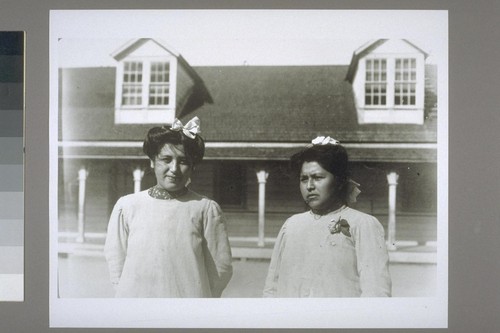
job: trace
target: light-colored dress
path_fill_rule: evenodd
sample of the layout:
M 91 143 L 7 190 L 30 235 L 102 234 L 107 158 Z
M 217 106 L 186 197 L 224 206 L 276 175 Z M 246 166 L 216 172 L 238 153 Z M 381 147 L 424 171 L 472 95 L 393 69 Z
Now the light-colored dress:
M 111 281 L 116 287 L 116 297 L 219 297 L 232 276 L 232 257 L 224 219 L 219 205 L 215 202 L 191 191 L 176 199 L 159 199 L 151 197 L 147 190 L 122 197 L 117 202 L 110 217 L 105 247 L 105 255 L 108 265 Z
M 391 296 L 391 281 L 388 265 L 388 254 L 385 243 L 383 227 L 375 217 L 345 206 L 324 216 L 316 216 L 310 211 L 292 216 L 284 224 L 278 236 L 273 252 L 264 290 L 264 297 L 370 297 Z M 341 219 L 348 221 L 350 237 L 342 232 L 331 233 L 331 227 Z

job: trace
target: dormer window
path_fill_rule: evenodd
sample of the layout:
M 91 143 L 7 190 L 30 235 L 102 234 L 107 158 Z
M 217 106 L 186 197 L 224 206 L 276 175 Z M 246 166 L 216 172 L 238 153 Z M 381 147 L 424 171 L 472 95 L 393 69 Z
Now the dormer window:
M 177 56 L 160 44 L 151 39 L 140 39 L 127 44 L 114 55 L 117 62 L 115 109 L 115 123 L 124 124 L 168 123 L 174 121 L 176 109 L 175 97 L 177 74 Z
M 174 119 L 192 111 L 207 102 L 212 103 L 212 99 L 202 80 L 190 65 L 177 53 L 163 43 L 150 38 L 140 38 L 129 42 L 116 51 L 112 56 L 117 61 L 116 74 L 115 115 L 115 124 L 165 124 L 172 123 Z
M 359 124 L 374 123 L 401 124 L 405 123 L 412 124 L 423 124 L 424 118 L 425 65 L 425 53 L 406 40 L 378 40 L 364 46 L 355 52 L 346 79 L 352 83 Z
M 121 83 L 117 88 L 117 96 L 116 101 L 118 106 L 115 118 L 117 123 L 160 123 L 165 122 L 174 118 L 175 109 L 172 103 L 174 98 L 171 98 L 172 82 L 175 82 L 175 73 L 171 71 L 171 67 L 175 60 L 155 57 L 151 59 L 147 57 L 143 59 L 134 59 L 124 60 L 118 67 L 118 79 Z

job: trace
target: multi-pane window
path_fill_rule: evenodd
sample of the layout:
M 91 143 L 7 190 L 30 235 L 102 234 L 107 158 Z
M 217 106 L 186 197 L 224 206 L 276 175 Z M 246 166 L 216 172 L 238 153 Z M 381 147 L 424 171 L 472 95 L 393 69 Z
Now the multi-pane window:
M 395 76 L 394 105 L 416 105 L 416 59 L 395 59 Z
M 376 59 L 366 59 L 365 82 L 365 105 L 369 107 L 393 107 L 416 106 L 417 102 L 417 58 L 388 58 L 386 59 L 378 58 Z
M 385 59 L 367 59 L 366 62 L 365 94 L 365 105 L 373 106 L 382 105 L 386 105 L 387 95 L 387 63 Z
M 123 69 L 122 101 L 122 106 L 163 106 L 169 104 L 170 90 L 170 63 L 163 61 L 148 62 L 136 61 L 125 61 Z
M 142 95 L 143 69 L 142 62 L 133 61 L 129 61 L 124 63 L 123 83 L 122 94 L 122 105 L 142 105 Z
M 168 62 L 152 62 L 151 65 L 150 77 L 149 98 L 149 105 L 169 105 L 169 81 L 170 67 Z

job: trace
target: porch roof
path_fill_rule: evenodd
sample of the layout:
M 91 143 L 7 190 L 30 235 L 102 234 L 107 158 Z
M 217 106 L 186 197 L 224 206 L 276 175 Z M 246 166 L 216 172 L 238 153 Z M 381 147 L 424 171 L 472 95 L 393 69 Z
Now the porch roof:
M 437 162 L 437 151 L 434 144 L 416 144 L 412 145 L 404 144 L 345 144 L 351 161 L 378 162 Z M 205 156 L 205 160 L 215 160 L 219 159 L 230 160 L 288 160 L 291 155 L 302 149 L 305 145 L 301 144 L 285 144 L 281 145 L 263 144 L 215 144 L 207 143 Z M 68 158 L 101 159 L 147 159 L 143 153 L 139 142 L 109 143 L 105 145 L 97 143 L 82 142 L 62 143 L 59 148 L 59 155 Z

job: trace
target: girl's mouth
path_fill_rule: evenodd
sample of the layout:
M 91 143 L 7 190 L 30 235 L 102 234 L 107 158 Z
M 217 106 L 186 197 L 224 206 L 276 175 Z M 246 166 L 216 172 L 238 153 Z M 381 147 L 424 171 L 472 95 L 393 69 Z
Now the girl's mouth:
M 310 194 L 306 196 L 306 201 L 307 203 L 315 200 L 319 198 L 320 197 L 316 194 Z

